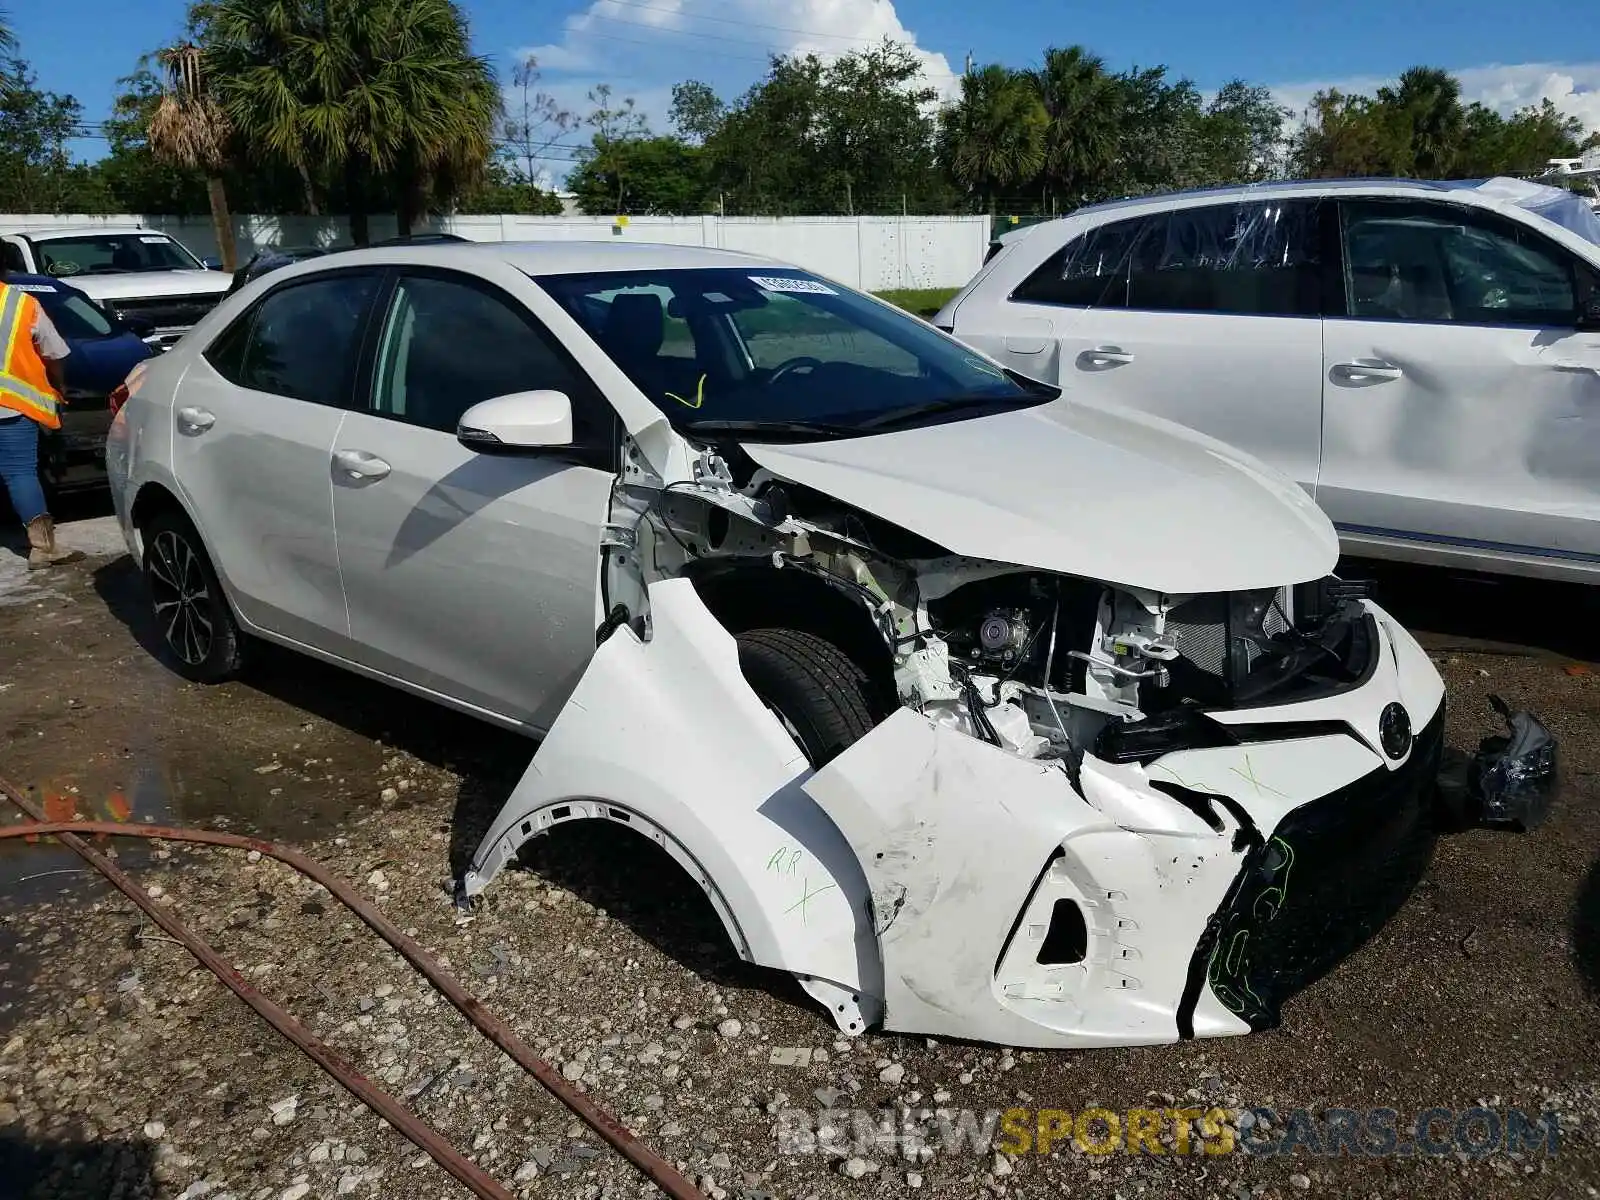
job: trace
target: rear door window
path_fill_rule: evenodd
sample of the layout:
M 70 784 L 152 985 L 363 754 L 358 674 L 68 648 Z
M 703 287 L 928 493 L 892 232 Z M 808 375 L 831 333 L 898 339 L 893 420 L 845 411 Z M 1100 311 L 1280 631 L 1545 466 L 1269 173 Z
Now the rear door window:
M 1321 316 L 1322 260 L 1317 201 L 1265 200 L 1176 209 L 1149 220 L 1130 252 L 1128 307 L 1143 310 L 1291 317 Z
M 1317 202 L 1272 200 L 1226 203 L 1158 212 L 1093 228 L 1060 249 L 1012 294 L 1015 301 L 1069 306 L 1272 316 L 1320 316 L 1323 263 Z
M 345 272 L 298 281 L 271 292 L 218 337 L 205 352 L 205 357 L 228 381 L 252 390 L 328 406 L 348 406 L 366 316 L 381 281 L 378 272 Z

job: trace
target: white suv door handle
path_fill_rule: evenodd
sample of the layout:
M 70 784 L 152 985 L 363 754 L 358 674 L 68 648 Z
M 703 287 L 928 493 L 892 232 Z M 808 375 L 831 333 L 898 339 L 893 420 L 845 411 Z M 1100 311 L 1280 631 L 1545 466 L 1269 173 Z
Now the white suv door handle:
M 387 476 L 392 468 L 387 462 L 367 452 L 359 450 L 340 450 L 333 454 L 334 465 L 352 480 L 378 480 Z
M 187 428 L 197 432 L 203 432 L 210 429 L 214 424 L 216 419 L 214 414 L 207 410 L 196 407 L 185 407 L 178 410 L 177 415 L 180 422 Z
M 1091 368 L 1126 365 L 1134 362 L 1134 355 L 1116 346 L 1107 345 L 1091 348 L 1080 353 L 1077 360 L 1080 366 Z
M 1353 381 L 1389 381 L 1403 379 L 1402 369 L 1386 361 L 1379 359 L 1361 359 L 1355 361 L 1336 364 L 1332 370 L 1338 377 Z

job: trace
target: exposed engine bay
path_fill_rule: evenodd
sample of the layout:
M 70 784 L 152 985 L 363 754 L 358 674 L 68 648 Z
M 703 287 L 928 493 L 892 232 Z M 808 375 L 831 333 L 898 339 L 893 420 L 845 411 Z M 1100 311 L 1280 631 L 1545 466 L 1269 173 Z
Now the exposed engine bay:
M 824 582 L 859 607 L 881 638 L 892 666 L 894 696 L 903 707 L 1025 758 L 1060 761 L 1069 771 L 1090 748 L 1109 761 L 1139 761 L 1169 750 L 1230 743 L 1226 727 L 1203 719 L 1205 711 L 1293 703 L 1335 693 L 1361 681 L 1377 642 L 1360 601 L 1365 588 L 1330 578 L 1291 588 L 1192 596 L 1175 596 L 953 556 L 912 533 L 746 463 L 738 476 L 717 450 L 708 449 L 694 462 L 695 483 L 662 487 L 653 480 L 622 478 L 614 492 L 604 584 L 609 627 L 628 621 L 648 637 L 646 589 L 656 579 L 680 575 L 704 580 L 731 569 L 792 571 Z

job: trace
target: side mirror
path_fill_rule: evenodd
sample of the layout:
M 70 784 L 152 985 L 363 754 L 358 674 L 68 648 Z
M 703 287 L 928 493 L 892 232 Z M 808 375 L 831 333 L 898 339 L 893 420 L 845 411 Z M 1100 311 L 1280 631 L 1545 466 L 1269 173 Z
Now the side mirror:
M 150 319 L 135 315 L 131 315 L 120 318 L 121 322 L 125 329 L 142 339 L 147 339 L 156 333 L 156 326 Z
M 567 394 L 551 390 L 538 390 L 498 396 L 478 403 L 464 413 L 458 423 L 457 438 L 467 448 L 483 453 L 503 453 L 571 445 L 573 438 L 572 406 Z
M 210 270 L 222 270 L 222 260 L 217 256 L 208 256 L 201 260 L 203 266 Z

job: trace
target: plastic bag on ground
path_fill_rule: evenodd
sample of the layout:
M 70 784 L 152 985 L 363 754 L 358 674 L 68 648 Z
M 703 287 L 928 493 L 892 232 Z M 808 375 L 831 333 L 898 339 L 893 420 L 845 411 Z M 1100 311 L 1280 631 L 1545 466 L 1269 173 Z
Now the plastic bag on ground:
M 1489 701 L 1507 724 L 1508 733 L 1484 739 L 1471 763 L 1470 783 L 1483 823 L 1509 826 L 1526 831 L 1540 826 L 1548 816 L 1557 791 L 1558 746 L 1554 737 L 1538 719 L 1526 711 L 1512 711 L 1502 698 L 1491 695 Z

